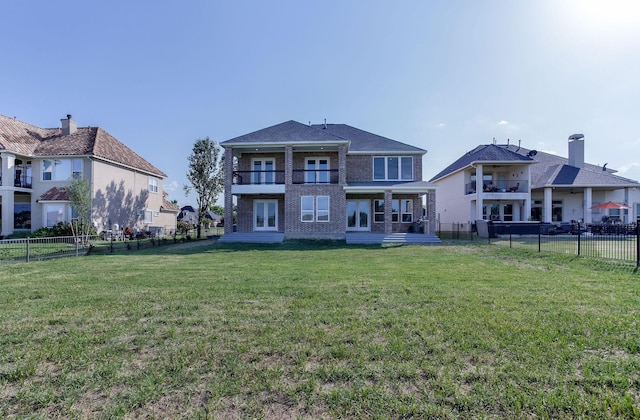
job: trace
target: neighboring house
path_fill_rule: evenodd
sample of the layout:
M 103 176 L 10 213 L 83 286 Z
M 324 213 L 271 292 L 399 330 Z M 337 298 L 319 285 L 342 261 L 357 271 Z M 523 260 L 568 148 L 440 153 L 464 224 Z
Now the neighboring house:
M 222 142 L 225 152 L 225 220 L 232 220 L 234 197 L 237 201 L 237 233 L 280 232 L 284 239 L 306 238 L 345 239 L 347 232 L 371 232 L 386 233 L 414 231 L 423 214 L 423 199 L 426 195 L 426 220 L 434 220 L 435 202 L 434 186 L 422 180 L 422 160 L 425 150 L 342 124 L 305 125 L 293 120 Z M 233 232 L 232 223 L 225 223 L 225 237 Z
M 625 222 L 633 222 L 640 214 L 640 184 L 636 181 L 615 175 L 615 171 L 604 166 L 593 165 L 584 162 L 585 141 L 583 135 L 571 135 L 568 141 L 568 158 L 562 157 L 509 144 L 497 144 L 481 145 L 461 157 L 435 176 L 430 181 L 439 186 L 436 209 L 441 223 L 465 223 L 477 220 L 568 222 L 572 221 L 599 222 L 605 216 Z M 607 201 L 619 202 L 631 206 L 631 210 L 611 210 L 609 214 L 591 207 Z
M 92 220 L 98 232 L 118 226 L 121 230 L 128 226 L 142 230 L 157 232 L 175 229 L 178 208 L 167 200 L 162 188 L 162 184 L 165 174 L 99 127 L 79 127 L 70 115 L 63 119 L 61 128 L 40 128 L 0 114 L 0 193 L 1 235 L 5 236 L 17 231 L 32 231 L 42 227 L 50 227 L 59 222 L 68 222 L 74 217 L 66 190 L 72 178 L 81 177 L 89 180 L 91 186 Z
M 197 226 L 198 222 L 198 212 L 192 206 L 188 205 L 182 207 L 177 217 L 177 221 L 183 221 L 192 225 Z M 211 226 L 215 227 L 221 222 L 222 216 L 219 215 L 208 209 L 206 216 L 205 214 L 205 219 L 210 220 Z

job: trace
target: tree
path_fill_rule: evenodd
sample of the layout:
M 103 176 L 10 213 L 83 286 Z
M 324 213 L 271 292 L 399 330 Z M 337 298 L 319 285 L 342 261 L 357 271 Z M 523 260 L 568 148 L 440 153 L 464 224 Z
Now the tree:
M 72 222 L 72 226 L 74 237 L 77 242 L 79 238 L 83 244 L 88 242 L 88 237 L 93 227 L 91 221 L 91 190 L 89 180 L 82 178 L 72 178 L 70 185 L 66 188 L 71 207 L 75 216 Z
M 224 185 L 224 159 L 221 155 L 219 145 L 207 137 L 205 138 L 196 140 L 191 154 L 188 158 L 189 165 L 189 169 L 186 175 L 190 185 L 185 185 L 184 190 L 187 196 L 193 189 L 198 196 L 197 199 L 197 216 L 198 220 L 197 227 L 197 238 L 200 239 L 203 222 L 208 210 L 216 201 L 219 194 L 223 191 Z

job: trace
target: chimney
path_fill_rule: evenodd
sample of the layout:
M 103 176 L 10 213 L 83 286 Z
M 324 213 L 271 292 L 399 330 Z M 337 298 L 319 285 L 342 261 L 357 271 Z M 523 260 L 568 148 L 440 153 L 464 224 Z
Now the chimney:
M 73 134 L 77 132 L 77 122 L 73 120 L 72 121 L 72 116 L 71 114 L 67 114 L 67 118 L 65 119 L 61 119 L 62 127 L 62 135 L 69 135 Z
M 568 137 L 568 165 L 580 168 L 584 167 L 584 134 L 574 134 Z

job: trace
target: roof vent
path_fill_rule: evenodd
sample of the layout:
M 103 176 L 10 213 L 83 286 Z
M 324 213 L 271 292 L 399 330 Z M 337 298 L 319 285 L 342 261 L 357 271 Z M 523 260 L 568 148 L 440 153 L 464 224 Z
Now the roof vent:
M 533 157 L 533 156 L 537 155 L 537 151 L 535 150 L 530 150 L 527 154 L 528 157 Z

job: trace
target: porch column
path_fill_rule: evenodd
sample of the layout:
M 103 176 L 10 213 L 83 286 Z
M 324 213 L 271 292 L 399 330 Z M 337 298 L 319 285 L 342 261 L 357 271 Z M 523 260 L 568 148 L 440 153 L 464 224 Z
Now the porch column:
M 516 202 L 512 204 L 512 217 L 513 221 L 522 221 L 520 209 L 521 209 L 521 204 L 520 202 Z
M 524 219 L 522 220 L 529 220 L 529 219 L 531 216 L 531 199 L 530 190 L 528 196 L 524 201 Z
M 484 184 L 483 183 L 483 164 L 476 164 L 476 199 L 475 218 L 471 221 L 473 222 L 476 220 L 481 220 L 483 213 L 482 214 L 483 208 L 483 193 L 484 195 L 483 188 Z
M 346 163 L 347 145 L 341 144 L 338 149 L 338 153 L 339 165 L 338 169 L 339 171 L 339 185 L 346 185 Z
M 584 189 L 584 205 L 583 203 L 584 211 L 584 223 L 588 223 L 588 224 L 592 223 L 592 212 L 591 208 L 593 204 L 592 203 L 592 188 L 588 187 Z
M 233 197 L 232 193 L 233 177 L 233 152 L 232 148 L 225 148 L 224 175 L 224 233 L 229 234 L 233 233 Z
M 544 205 L 543 214 L 543 222 L 548 223 L 552 222 L 552 188 L 547 186 L 544 190 L 544 196 L 543 207 Z
M 293 178 L 293 149 L 291 145 L 287 145 L 289 146 L 285 146 L 285 169 L 284 167 L 285 175 L 285 185 L 292 185 L 293 181 L 292 176 Z
M 392 223 L 392 190 L 384 190 L 384 201 L 385 221 L 384 226 L 385 234 L 390 234 L 393 232 Z

